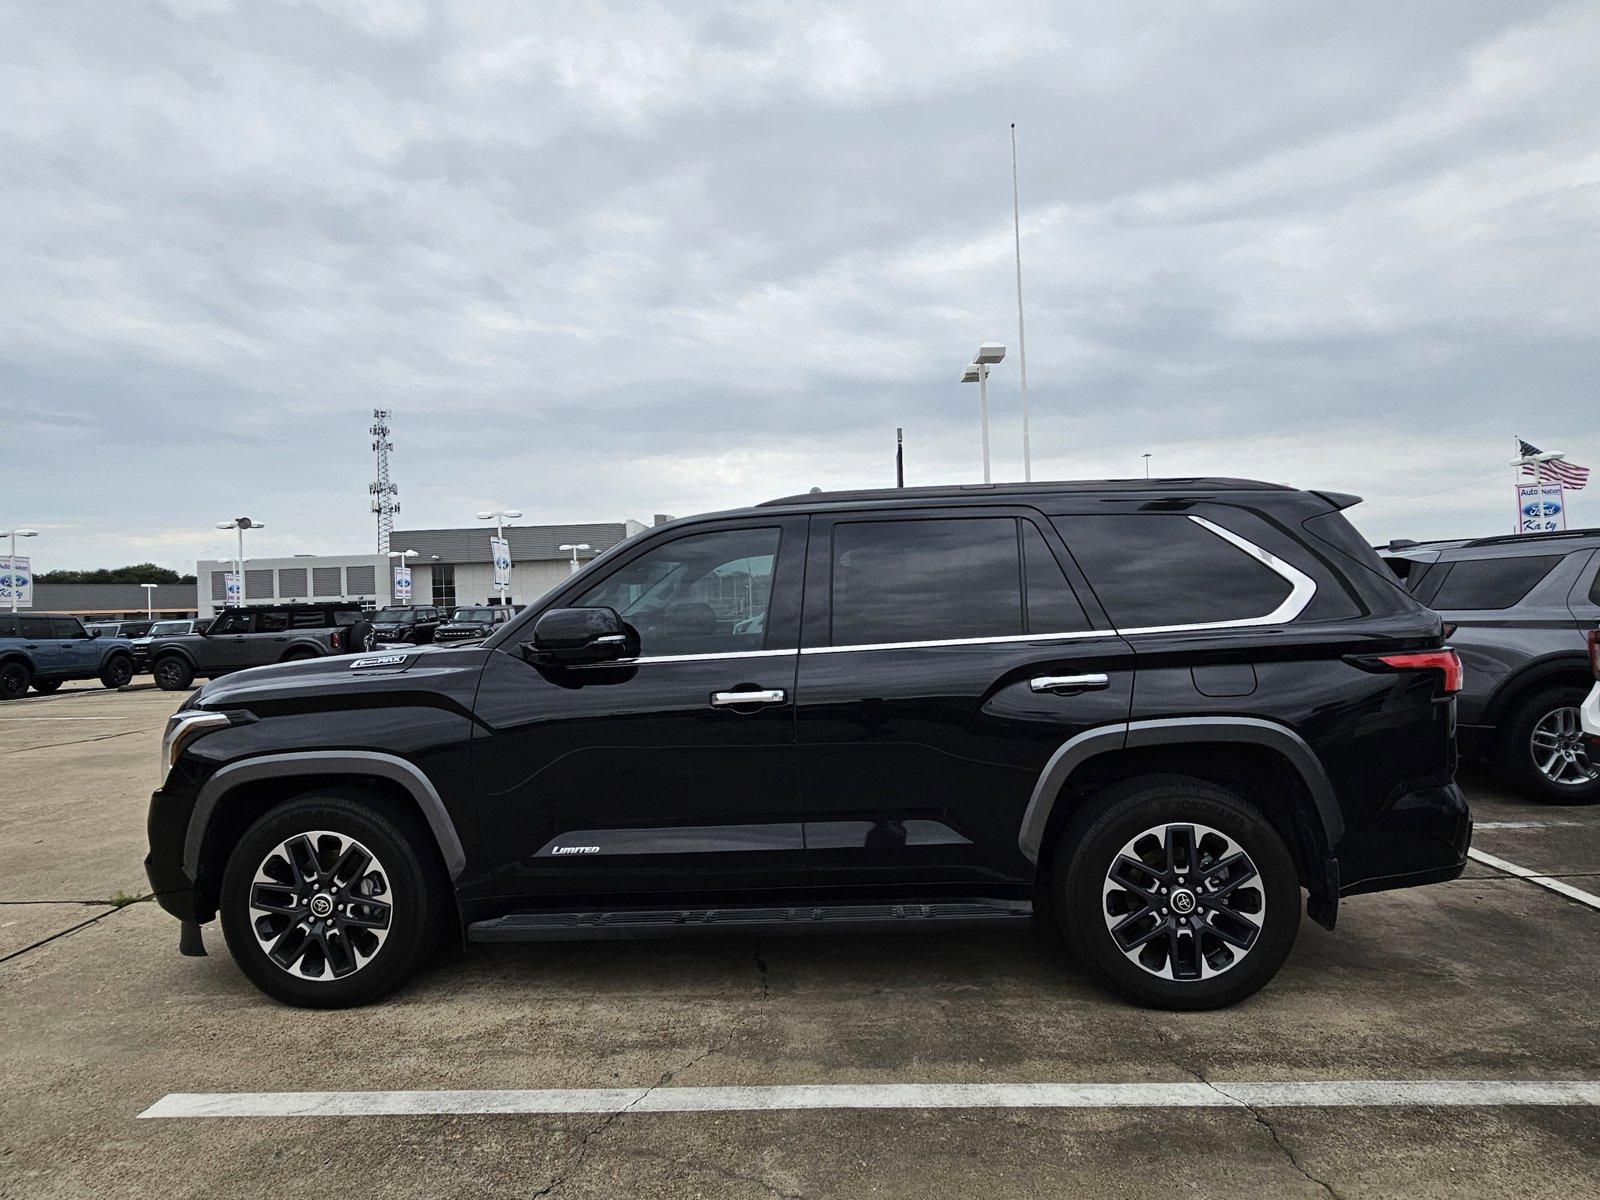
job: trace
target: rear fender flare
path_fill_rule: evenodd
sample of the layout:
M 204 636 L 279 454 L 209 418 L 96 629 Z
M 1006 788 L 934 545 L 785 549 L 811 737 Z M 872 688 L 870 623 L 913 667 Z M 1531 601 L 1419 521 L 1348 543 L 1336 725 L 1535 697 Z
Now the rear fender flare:
M 1296 732 L 1282 725 L 1258 717 L 1212 717 L 1165 718 L 1113 724 L 1090 729 L 1066 741 L 1050 758 L 1036 783 L 1019 831 L 1018 843 L 1021 853 L 1037 867 L 1050 817 L 1073 773 L 1095 756 L 1120 749 L 1195 743 L 1235 743 L 1265 747 L 1280 753 L 1299 774 L 1312 801 L 1315 832 L 1321 836 L 1323 858 L 1327 860 L 1344 835 L 1344 819 L 1334 789 L 1316 753 Z M 1333 895 L 1337 895 L 1337 878 L 1323 881 L 1324 889 L 1331 882 Z M 1311 864 L 1314 877 L 1327 864 Z
M 191 879 L 197 879 L 206 830 L 217 807 L 235 787 L 260 780 L 337 775 L 379 777 L 399 785 L 412 797 L 432 833 L 451 880 L 459 878 L 466 865 L 465 853 L 454 823 L 432 783 L 420 769 L 403 758 L 372 751 L 305 751 L 261 756 L 226 765 L 211 776 L 200 790 L 187 826 L 183 858 L 184 872 Z

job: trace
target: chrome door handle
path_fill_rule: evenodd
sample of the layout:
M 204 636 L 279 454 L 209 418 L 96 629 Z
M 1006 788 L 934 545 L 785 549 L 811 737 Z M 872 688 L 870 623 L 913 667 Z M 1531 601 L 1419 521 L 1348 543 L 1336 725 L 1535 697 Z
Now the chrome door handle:
M 1061 693 L 1106 688 L 1109 684 L 1109 677 L 1103 673 L 1092 673 L 1079 675 L 1034 677 L 1030 681 L 1031 690 L 1036 693 Z
M 759 704 L 764 705 L 785 703 L 787 693 L 781 689 L 718 692 L 711 695 L 710 702 L 713 707 L 724 707 Z

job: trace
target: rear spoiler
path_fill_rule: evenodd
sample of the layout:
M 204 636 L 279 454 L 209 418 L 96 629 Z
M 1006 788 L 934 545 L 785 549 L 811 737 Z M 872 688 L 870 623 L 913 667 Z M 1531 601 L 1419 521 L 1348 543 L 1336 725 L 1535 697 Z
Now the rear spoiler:
M 1318 490 L 1314 490 L 1313 493 L 1331 504 L 1339 512 L 1355 506 L 1362 502 L 1362 497 L 1352 494 Z

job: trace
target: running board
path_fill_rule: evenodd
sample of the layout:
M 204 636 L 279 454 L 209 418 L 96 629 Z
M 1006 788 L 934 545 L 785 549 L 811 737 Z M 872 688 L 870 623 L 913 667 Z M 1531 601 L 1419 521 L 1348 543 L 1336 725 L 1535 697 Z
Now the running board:
M 1032 919 L 1034 909 L 1030 901 L 963 900 L 946 902 L 775 907 L 738 907 L 688 910 L 644 909 L 593 911 L 539 911 L 514 913 L 492 920 L 475 922 L 466 927 L 469 942 L 511 942 L 655 938 L 723 934 L 794 935 L 859 932 L 978 929 L 1023 925 Z

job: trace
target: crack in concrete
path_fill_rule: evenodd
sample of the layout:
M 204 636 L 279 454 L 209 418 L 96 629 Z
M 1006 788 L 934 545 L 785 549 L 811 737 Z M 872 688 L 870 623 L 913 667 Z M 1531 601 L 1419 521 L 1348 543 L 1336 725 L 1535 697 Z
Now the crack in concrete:
M 754 953 L 754 962 L 760 976 L 761 986 L 761 1001 L 766 1001 L 770 994 L 770 966 L 763 956 L 764 939 L 757 938 Z
M 633 1157 L 651 1159 L 693 1169 L 702 1169 L 724 1180 L 753 1184 L 764 1189 L 779 1200 L 807 1200 L 803 1194 L 787 1192 L 760 1176 L 741 1173 L 717 1163 L 702 1158 L 692 1159 L 669 1155 L 646 1149 L 633 1151 Z
M 7 962 L 42 946 L 85 928 L 121 911 L 134 907 L 138 904 L 151 900 L 154 894 L 152 893 L 119 905 L 112 906 L 106 911 L 13 952 L 0 956 L 0 964 Z
M 656 1082 L 645 1089 L 626 1105 L 607 1115 L 581 1136 L 575 1159 L 570 1166 L 537 1191 L 531 1194 L 530 1200 L 534 1200 L 551 1195 L 582 1168 L 587 1159 L 592 1140 L 602 1135 L 619 1119 L 631 1111 L 656 1090 L 666 1085 L 708 1057 L 727 1049 L 734 1035 L 730 1030 L 720 1043 L 714 1043 L 680 1066 L 666 1070 Z
M 117 738 L 137 735 L 141 736 L 148 735 L 149 730 L 141 728 L 118 733 L 98 736 L 18 749 L 4 752 L 9 756 L 106 740 Z

